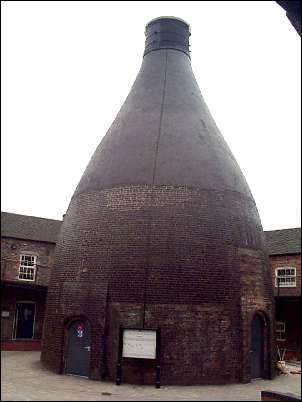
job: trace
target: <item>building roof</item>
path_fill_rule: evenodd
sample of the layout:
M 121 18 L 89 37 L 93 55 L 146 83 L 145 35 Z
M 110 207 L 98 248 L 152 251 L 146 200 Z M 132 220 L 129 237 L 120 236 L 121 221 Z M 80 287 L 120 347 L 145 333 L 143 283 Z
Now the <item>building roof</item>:
M 62 221 L 31 216 L 28 216 L 5 212 L 1 212 L 1 236 L 6 237 L 39 241 L 47 242 L 56 243 L 58 234 L 62 223 Z
M 56 243 L 62 221 L 44 218 L 15 214 L 13 213 L 1 212 L 1 236 L 15 238 L 32 240 Z M 268 251 L 269 255 L 276 255 L 301 253 L 301 228 L 294 228 L 290 229 L 285 229 L 269 231 L 264 231 L 267 242 Z
M 269 231 L 264 231 L 267 242 L 268 251 L 269 255 L 277 255 L 292 254 L 301 253 L 301 228 L 294 228 L 290 229 L 286 229 Z

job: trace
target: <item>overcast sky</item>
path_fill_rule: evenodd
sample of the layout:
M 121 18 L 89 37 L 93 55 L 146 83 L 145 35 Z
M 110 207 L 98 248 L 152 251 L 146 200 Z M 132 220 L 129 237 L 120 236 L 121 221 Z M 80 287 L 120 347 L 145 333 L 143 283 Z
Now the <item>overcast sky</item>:
M 193 70 L 205 100 L 218 126 L 243 171 L 255 199 L 265 230 L 298 227 L 301 223 L 301 39 L 286 17 L 284 10 L 273 1 L 191 1 L 99 2 L 80 1 L 18 2 L 1 2 L 2 48 L 2 211 L 58 219 L 65 213 L 78 182 L 95 149 L 115 118 L 133 83 L 141 65 L 144 46 L 144 29 L 147 22 L 153 18 L 165 15 L 180 17 L 191 25 L 191 57 Z

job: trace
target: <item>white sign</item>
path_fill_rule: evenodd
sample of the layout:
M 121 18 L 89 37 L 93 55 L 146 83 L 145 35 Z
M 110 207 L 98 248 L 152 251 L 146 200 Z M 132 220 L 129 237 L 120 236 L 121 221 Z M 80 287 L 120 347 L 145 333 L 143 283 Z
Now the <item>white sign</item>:
M 123 332 L 123 349 L 122 356 L 125 357 L 137 358 L 154 359 L 156 358 L 156 331 L 147 330 L 131 330 L 125 329 Z
M 9 315 L 9 311 L 2 311 L 1 313 L 1 317 L 6 318 L 8 318 L 10 314 Z

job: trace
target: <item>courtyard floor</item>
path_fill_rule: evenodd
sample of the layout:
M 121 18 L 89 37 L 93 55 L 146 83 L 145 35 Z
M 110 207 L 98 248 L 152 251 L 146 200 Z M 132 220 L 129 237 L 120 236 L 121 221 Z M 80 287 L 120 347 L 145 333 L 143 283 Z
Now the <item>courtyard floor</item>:
M 159 390 L 151 386 L 140 386 L 125 384 L 117 386 L 113 383 L 93 381 L 78 377 L 58 375 L 43 368 L 40 363 L 40 352 L 23 352 L 1 351 L 1 401 L 8 401 L 94 401 L 184 401 L 188 400 L 205 401 L 260 401 L 260 390 L 279 391 L 285 393 L 292 393 L 301 397 L 301 375 L 295 374 L 277 376 L 274 380 L 256 380 L 248 384 L 239 384 L 215 386 L 162 386 Z

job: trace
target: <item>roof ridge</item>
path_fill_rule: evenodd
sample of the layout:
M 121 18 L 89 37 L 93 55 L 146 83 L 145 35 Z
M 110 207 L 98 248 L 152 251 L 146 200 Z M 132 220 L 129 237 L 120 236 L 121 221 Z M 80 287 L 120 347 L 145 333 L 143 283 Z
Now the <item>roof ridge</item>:
M 19 216 L 31 218 L 37 219 L 41 219 L 45 220 L 50 221 L 62 222 L 64 220 L 55 219 L 51 218 L 39 217 L 40 216 L 27 215 L 15 213 L 5 211 L 1 211 L 1 214 L 5 214 Z

